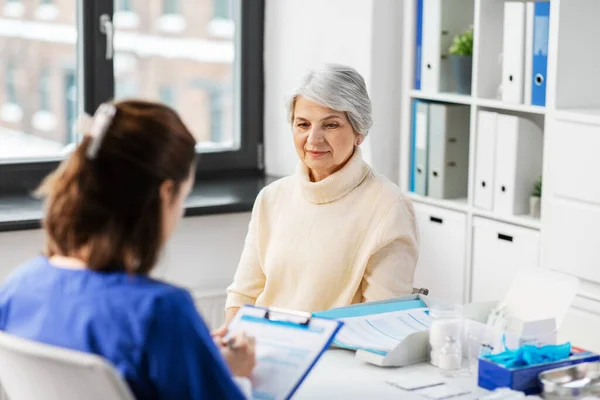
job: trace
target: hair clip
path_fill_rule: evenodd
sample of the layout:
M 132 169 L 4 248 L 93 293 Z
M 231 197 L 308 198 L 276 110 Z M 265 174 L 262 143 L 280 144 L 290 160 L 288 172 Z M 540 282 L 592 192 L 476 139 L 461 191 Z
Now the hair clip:
M 104 103 L 99 106 L 91 120 L 91 124 L 89 124 L 90 120 L 84 116 L 80 121 L 84 122 L 86 119 L 89 126 L 89 133 L 92 139 L 87 151 L 87 157 L 90 159 L 95 159 L 100 148 L 105 135 L 112 122 L 117 110 L 113 104 L 108 103 Z

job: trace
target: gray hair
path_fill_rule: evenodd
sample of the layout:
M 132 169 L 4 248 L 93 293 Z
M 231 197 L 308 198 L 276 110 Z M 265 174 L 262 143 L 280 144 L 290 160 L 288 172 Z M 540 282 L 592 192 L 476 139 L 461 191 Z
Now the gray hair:
M 366 136 L 372 125 L 372 106 L 363 77 L 354 69 L 348 66 L 328 63 L 320 69 L 311 71 L 303 78 L 300 86 L 294 91 L 288 104 L 288 121 L 293 124 L 295 104 L 299 96 L 303 96 L 308 100 L 340 112 L 346 112 L 351 125 L 356 133 Z

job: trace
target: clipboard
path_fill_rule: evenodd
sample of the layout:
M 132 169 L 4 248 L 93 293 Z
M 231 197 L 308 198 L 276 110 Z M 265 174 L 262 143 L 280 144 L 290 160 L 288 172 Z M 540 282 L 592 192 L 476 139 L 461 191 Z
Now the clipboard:
M 227 334 L 224 339 L 228 340 L 236 334 L 242 331 L 256 338 L 256 352 L 257 364 L 250 379 L 252 383 L 253 399 L 258 400 L 285 400 L 291 398 L 325 351 L 331 344 L 336 334 L 342 326 L 343 322 L 329 319 L 314 317 L 310 314 L 273 308 L 265 308 L 253 306 L 245 306 L 239 310 L 229 326 Z

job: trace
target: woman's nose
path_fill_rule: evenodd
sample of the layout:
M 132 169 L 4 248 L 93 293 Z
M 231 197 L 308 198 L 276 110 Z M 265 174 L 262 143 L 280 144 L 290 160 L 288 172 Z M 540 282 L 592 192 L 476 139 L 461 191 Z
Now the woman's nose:
M 323 141 L 324 140 L 324 136 L 322 130 L 318 128 L 314 128 L 310 130 L 307 141 L 310 143 L 319 143 Z

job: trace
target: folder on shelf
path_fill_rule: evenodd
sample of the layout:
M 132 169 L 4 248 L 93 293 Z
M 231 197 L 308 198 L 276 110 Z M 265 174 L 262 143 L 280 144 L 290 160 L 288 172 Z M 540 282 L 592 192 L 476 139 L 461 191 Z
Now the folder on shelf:
M 523 93 L 524 99 L 523 103 L 531 106 L 532 102 L 531 96 L 532 96 L 533 72 L 533 51 L 534 29 L 534 25 L 535 3 L 529 1 L 526 5 L 525 36 L 525 50 L 524 73 L 524 91 Z
M 497 140 L 495 170 L 494 211 L 502 214 L 511 215 L 526 214 L 529 210 L 529 199 L 533 185 L 542 173 L 543 133 L 540 127 L 530 120 L 520 117 L 510 115 L 498 114 L 497 119 Z
M 406 366 L 427 360 L 429 356 L 429 328 L 431 324 L 431 319 L 428 308 L 440 301 L 421 295 L 412 295 L 404 297 L 376 302 L 366 303 L 315 313 L 313 315 L 320 318 L 330 318 L 344 322 L 344 326 L 335 337 L 334 346 L 347 349 L 356 350 L 356 357 L 360 360 L 380 366 Z
M 429 104 L 429 122 L 428 127 L 429 143 L 427 193 L 429 197 L 441 199 L 449 199 L 467 196 L 468 184 L 468 171 L 470 110 L 468 106 L 444 104 L 433 104 Z
M 436 0 L 423 0 L 422 25 L 421 90 L 429 92 L 445 92 L 454 90 L 455 85 L 453 81 L 449 59 L 449 49 L 455 36 L 469 28 L 473 22 L 474 0 L 456 0 L 452 1 Z
M 479 111 L 477 117 L 476 151 L 474 205 L 475 207 L 491 211 L 493 209 L 494 191 L 494 184 L 496 141 L 497 113 L 488 111 Z
M 504 3 L 503 45 L 502 88 L 502 100 L 507 102 L 516 103 L 523 103 L 525 60 L 525 36 L 526 4 L 521 2 L 514 2 L 508 1 Z
M 413 186 L 412 191 L 423 196 L 427 196 L 428 160 L 428 130 L 429 104 L 422 101 L 415 100 L 413 104 L 414 109 L 413 124 L 413 153 L 412 158 L 413 160 L 411 173 Z
M 423 19 L 423 0 L 416 0 L 416 14 L 415 51 L 415 80 L 414 87 L 417 91 L 421 89 L 421 76 L 422 54 L 422 37 L 423 27 L 422 23 Z
M 532 76 L 531 105 L 546 106 L 546 80 L 548 52 L 549 30 L 550 8 L 550 4 L 548 0 L 545 2 L 536 2 L 534 6 L 535 10 L 533 29 L 533 45 Z

